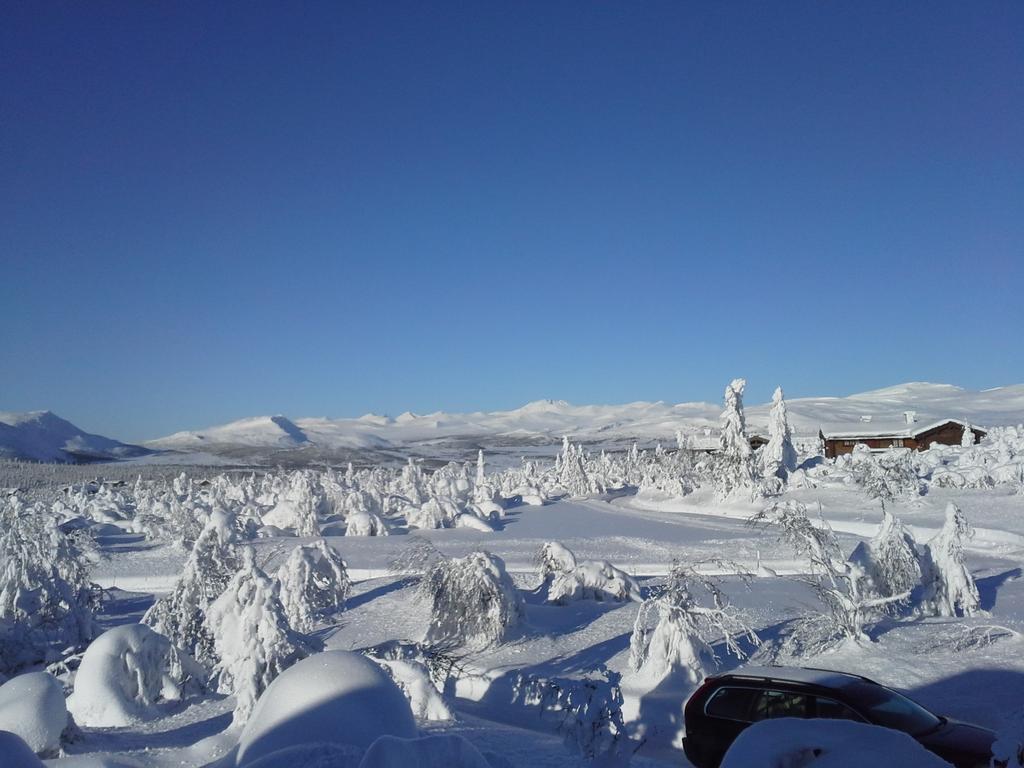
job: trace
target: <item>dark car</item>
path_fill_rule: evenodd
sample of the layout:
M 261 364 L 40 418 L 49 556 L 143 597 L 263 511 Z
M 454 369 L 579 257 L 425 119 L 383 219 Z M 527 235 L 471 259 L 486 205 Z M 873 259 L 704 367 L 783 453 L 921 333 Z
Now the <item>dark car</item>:
M 786 717 L 844 719 L 878 725 L 907 733 L 927 749 L 958 768 L 980 768 L 988 766 L 995 734 L 989 730 L 935 715 L 904 695 L 864 677 L 833 671 L 804 668 L 760 667 L 708 678 L 687 702 L 684 713 L 686 734 L 683 744 L 686 756 L 698 768 L 716 768 L 737 736 L 752 723 L 765 719 Z

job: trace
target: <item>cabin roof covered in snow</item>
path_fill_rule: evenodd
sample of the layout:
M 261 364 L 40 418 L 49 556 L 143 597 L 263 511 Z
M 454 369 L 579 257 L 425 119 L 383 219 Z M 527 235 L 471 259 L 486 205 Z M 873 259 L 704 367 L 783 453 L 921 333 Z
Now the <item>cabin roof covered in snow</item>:
M 821 432 L 826 439 L 864 438 L 874 437 L 883 438 L 912 438 L 947 424 L 952 423 L 964 427 L 969 424 L 959 419 L 948 418 L 926 423 L 920 423 L 916 422 L 909 424 L 904 421 L 866 421 L 853 424 L 849 423 L 841 424 L 822 424 L 820 428 Z M 984 430 L 974 425 L 970 425 L 973 429 Z

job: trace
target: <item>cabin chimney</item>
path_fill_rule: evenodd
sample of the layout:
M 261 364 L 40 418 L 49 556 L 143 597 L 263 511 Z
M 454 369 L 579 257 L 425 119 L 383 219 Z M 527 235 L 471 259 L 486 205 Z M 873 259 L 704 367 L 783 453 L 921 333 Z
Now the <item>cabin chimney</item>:
M 912 424 L 917 421 L 916 416 L 916 411 L 905 411 L 903 415 L 907 424 Z

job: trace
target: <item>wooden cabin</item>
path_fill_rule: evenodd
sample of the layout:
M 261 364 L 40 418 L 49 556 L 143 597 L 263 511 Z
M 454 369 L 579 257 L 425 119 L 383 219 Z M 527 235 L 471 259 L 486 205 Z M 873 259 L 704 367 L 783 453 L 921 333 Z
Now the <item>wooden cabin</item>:
M 967 423 L 956 419 L 948 419 L 918 426 L 915 422 L 898 425 L 875 425 L 864 421 L 855 428 L 846 428 L 842 426 L 823 426 L 818 432 L 823 444 L 826 458 L 832 458 L 853 452 L 855 445 L 862 444 L 874 451 L 887 450 L 894 447 L 903 447 L 915 450 L 925 450 L 933 443 L 945 445 L 960 445 Z M 988 433 L 984 430 L 970 425 L 976 444 Z

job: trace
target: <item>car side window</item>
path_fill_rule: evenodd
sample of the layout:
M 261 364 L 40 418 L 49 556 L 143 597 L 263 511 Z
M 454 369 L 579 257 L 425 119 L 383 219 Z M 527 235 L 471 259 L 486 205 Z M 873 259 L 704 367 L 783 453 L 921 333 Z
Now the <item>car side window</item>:
M 816 717 L 830 719 L 842 719 L 863 722 L 865 719 L 849 707 L 832 699 L 820 697 L 816 697 Z
M 744 722 L 751 722 L 751 709 L 754 698 L 760 693 L 756 689 L 729 687 L 723 687 L 714 693 L 705 708 L 705 713 L 709 716 Z
M 770 690 L 760 692 L 754 706 L 752 720 L 756 721 L 767 719 L 790 717 L 797 718 L 806 718 L 810 716 L 808 708 L 808 696 L 798 693 Z

